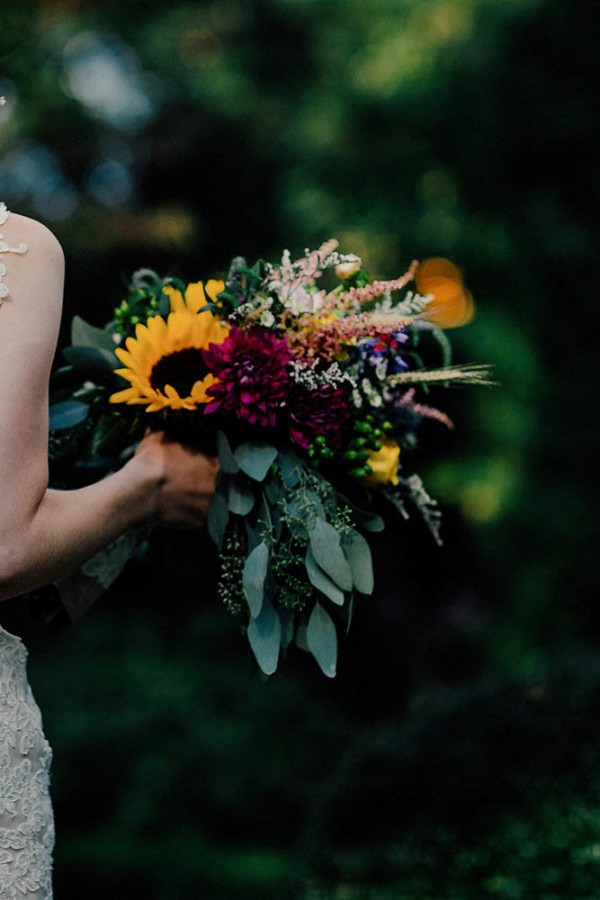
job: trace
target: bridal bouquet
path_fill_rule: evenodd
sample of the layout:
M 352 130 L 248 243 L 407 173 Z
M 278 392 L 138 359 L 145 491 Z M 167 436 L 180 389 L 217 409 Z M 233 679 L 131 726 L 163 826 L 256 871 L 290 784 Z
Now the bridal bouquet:
M 219 595 L 226 609 L 240 618 L 260 668 L 269 675 L 275 671 L 280 655 L 292 642 L 312 654 L 327 677 L 336 674 L 338 628 L 348 628 L 355 600 L 373 591 L 372 557 L 364 533 L 383 529 L 383 518 L 373 510 L 373 499 L 380 495 L 406 516 L 411 505 L 418 509 L 438 541 L 440 514 L 418 476 L 405 471 L 404 456 L 414 447 L 420 423 L 429 418 L 451 428 L 448 417 L 419 396 L 433 383 L 487 382 L 486 366 L 450 366 L 450 346 L 443 329 L 467 323 L 472 316 L 472 300 L 458 269 L 445 259 L 413 263 L 405 274 L 391 281 L 371 280 L 356 255 L 340 253 L 334 240 L 294 261 L 286 250 L 278 264 L 234 259 L 225 281 L 188 284 L 141 269 L 134 275 L 129 293 L 103 330 L 74 319 L 71 346 L 65 352 L 67 365 L 58 371 L 51 415 L 51 453 L 56 461 L 108 469 L 132 451 L 148 426 L 219 457 L 220 473 L 206 526 L 220 553 Z M 440 365 L 424 367 L 424 355 L 436 354 Z

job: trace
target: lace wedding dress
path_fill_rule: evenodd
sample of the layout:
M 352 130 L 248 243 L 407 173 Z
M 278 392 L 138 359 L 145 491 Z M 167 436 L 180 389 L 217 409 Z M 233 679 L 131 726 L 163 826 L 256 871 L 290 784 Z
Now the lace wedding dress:
M 51 866 L 54 831 L 53 817 L 49 794 L 49 776 L 51 749 L 43 734 L 40 712 L 31 693 L 26 674 L 27 651 L 20 640 L 0 627 L 0 900 L 48 900 L 52 899 Z M 12 247 L 5 243 L 1 230 L 9 214 L 4 204 L 0 203 L 0 303 L 10 295 L 4 279 L 7 269 L 1 254 L 27 252 L 26 244 Z

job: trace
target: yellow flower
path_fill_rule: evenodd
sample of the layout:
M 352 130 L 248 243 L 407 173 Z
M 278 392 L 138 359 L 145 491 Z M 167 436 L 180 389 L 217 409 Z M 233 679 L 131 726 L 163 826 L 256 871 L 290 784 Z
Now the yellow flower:
M 208 302 L 217 302 L 217 296 L 225 287 L 224 282 L 219 280 L 210 279 L 204 287 L 203 282 L 199 282 L 188 284 L 185 293 L 185 299 L 182 295 L 181 292 L 169 285 L 163 289 L 164 293 L 170 298 L 171 306 L 170 305 L 171 312 L 175 312 L 186 310 L 194 314 L 198 313 Z
M 396 486 L 399 482 L 398 469 L 399 465 L 400 447 L 396 441 L 388 438 L 384 438 L 382 447 L 379 451 L 370 450 L 367 462 L 372 470 L 372 474 L 363 479 L 362 482 L 365 486 L 371 486 L 384 485 L 390 483 Z
M 159 316 L 151 317 L 146 324 L 139 324 L 136 328 L 136 336 L 127 338 L 126 349 L 119 348 L 115 352 L 125 367 L 115 371 L 130 383 L 129 387 L 112 395 L 109 402 L 146 405 L 146 412 L 153 412 L 168 408 L 193 410 L 199 405 L 210 401 L 206 391 L 216 380 L 208 370 L 202 353 L 211 343 L 220 344 L 227 338 L 229 328 L 209 311 L 194 313 L 182 302 L 181 308 L 171 313 L 166 320 Z
M 474 316 L 474 304 L 472 295 L 464 286 L 460 269 L 446 258 L 431 258 L 422 262 L 417 270 L 415 279 L 418 292 L 423 296 L 433 295 L 433 299 L 422 314 L 424 318 L 441 328 L 452 328 L 468 324 Z

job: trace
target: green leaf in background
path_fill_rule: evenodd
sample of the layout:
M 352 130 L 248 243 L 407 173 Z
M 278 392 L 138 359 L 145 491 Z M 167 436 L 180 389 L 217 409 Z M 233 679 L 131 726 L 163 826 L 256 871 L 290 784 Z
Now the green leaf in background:
M 64 358 L 76 368 L 99 370 L 112 373 L 119 363 L 117 358 L 114 352 L 94 347 L 68 347 L 63 352 Z
M 250 477 L 257 481 L 263 481 L 277 456 L 277 449 L 270 445 L 262 442 L 249 442 L 241 445 L 237 448 L 234 455 L 241 469 Z
M 344 591 L 351 591 L 353 584 L 352 572 L 340 545 L 340 536 L 332 525 L 321 518 L 317 517 L 314 528 L 309 532 L 310 547 L 316 562 L 335 583 L 340 588 Z
M 307 550 L 305 563 L 308 577 L 310 582 L 322 593 L 334 603 L 341 606 L 344 602 L 345 596 L 343 592 L 323 571 L 317 564 L 309 546 Z
M 372 557 L 369 545 L 365 538 L 354 530 L 349 538 L 344 539 L 342 546 L 350 567 L 355 587 L 360 592 L 364 594 L 372 594 L 374 585 L 374 579 Z
M 71 428 L 81 423 L 87 419 L 89 412 L 89 407 L 84 403 L 74 400 L 67 400 L 62 402 L 51 405 L 49 411 L 49 427 L 50 431 L 56 431 Z
M 219 550 L 221 549 L 229 519 L 229 507 L 227 501 L 221 492 L 216 491 L 213 495 L 210 505 L 207 518 L 207 529 L 211 538 Z
M 229 480 L 228 491 L 228 502 L 229 510 L 233 513 L 243 516 L 247 515 L 253 507 L 255 502 L 255 495 L 243 479 L 234 477 Z
M 89 347 L 106 350 L 113 352 L 116 346 L 111 335 L 107 332 L 88 323 L 78 315 L 74 315 L 71 328 L 71 341 L 73 346 L 80 347 Z
M 247 634 L 249 642 L 259 666 L 264 673 L 268 675 L 272 674 L 276 671 L 279 655 L 281 635 L 281 625 L 278 615 L 270 602 L 265 600 L 258 618 L 250 618 Z
M 239 465 L 231 449 L 229 442 L 225 434 L 221 430 L 217 434 L 217 449 L 220 466 L 222 471 L 227 474 L 236 474 L 239 470 Z
M 337 636 L 335 626 L 330 616 L 322 606 L 316 604 L 309 619 L 306 632 L 307 645 L 325 675 L 331 678 L 336 675 L 337 651 Z
M 269 550 L 267 544 L 263 541 L 249 554 L 244 563 L 242 582 L 244 592 L 252 617 L 255 618 L 260 614 L 263 602 L 265 581 L 268 569 L 269 557 Z
M 102 415 L 98 420 L 94 428 L 90 444 L 90 451 L 92 455 L 101 455 L 103 450 L 110 447 L 118 438 L 126 432 L 128 426 L 126 421 L 121 417 L 113 415 Z

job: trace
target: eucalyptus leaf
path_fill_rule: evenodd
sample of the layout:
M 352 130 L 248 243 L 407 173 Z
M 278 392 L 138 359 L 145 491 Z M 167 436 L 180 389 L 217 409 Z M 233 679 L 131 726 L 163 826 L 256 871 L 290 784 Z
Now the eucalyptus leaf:
M 305 652 L 310 653 L 307 641 L 307 627 L 305 623 L 301 623 L 296 627 L 295 642 L 297 647 Z
M 249 554 L 244 563 L 242 579 L 243 590 L 253 619 L 259 615 L 263 604 L 265 580 L 268 572 L 269 552 L 267 544 L 263 541 Z
M 283 482 L 288 489 L 294 489 L 299 483 L 301 478 L 302 464 L 296 456 L 287 452 L 280 452 L 278 458 L 279 465 Z
M 50 431 L 57 431 L 71 428 L 81 423 L 87 419 L 89 412 L 89 408 L 87 404 L 74 400 L 67 400 L 62 402 L 51 405 L 49 411 L 49 427 Z
M 321 499 L 318 494 L 311 490 L 306 490 L 306 496 L 311 502 L 318 516 L 325 520 L 326 516 L 325 508 Z
M 357 590 L 364 594 L 372 594 L 374 585 L 374 579 L 372 557 L 369 545 L 365 538 L 359 533 L 354 531 L 348 539 L 344 540 L 342 545 L 352 573 L 354 584 Z
M 316 604 L 309 619 L 306 632 L 307 645 L 325 675 L 330 678 L 335 676 L 337 659 L 337 635 L 334 623 L 329 615 L 322 606 Z
M 334 603 L 340 606 L 344 604 L 345 594 L 325 573 L 317 564 L 309 546 L 307 552 L 305 562 L 308 577 L 310 582 L 323 594 Z
M 294 635 L 295 613 L 293 610 L 283 609 L 279 609 L 278 613 L 280 621 L 281 629 L 280 645 L 282 650 L 286 650 L 292 642 Z
M 276 448 L 266 443 L 257 441 L 244 443 L 237 448 L 234 455 L 240 467 L 248 476 L 257 481 L 263 481 L 267 474 L 271 466 L 277 457 L 277 452 Z
M 265 599 L 260 614 L 255 618 L 250 617 L 247 633 L 248 639 L 258 664 L 262 671 L 268 675 L 272 674 L 276 671 L 279 655 L 281 636 L 281 625 L 278 615 L 270 602 Z
M 249 486 L 240 478 L 233 477 L 229 482 L 228 489 L 228 502 L 229 510 L 233 513 L 243 516 L 247 515 L 253 508 L 255 501 L 255 495 Z
M 258 530 L 246 519 L 245 522 L 245 527 L 248 544 L 248 547 L 250 551 L 254 550 L 260 543 L 260 535 Z
M 63 352 L 64 358 L 76 368 L 81 369 L 90 369 L 103 371 L 112 373 L 118 365 L 118 360 L 114 352 L 94 347 L 79 346 L 66 348 Z
M 340 545 L 340 536 L 332 525 L 318 516 L 312 529 L 309 533 L 310 547 L 316 562 L 335 583 L 340 588 L 344 591 L 351 591 L 353 584 L 352 572 Z
M 219 550 L 221 549 L 229 519 L 229 509 L 227 501 L 223 494 L 217 490 L 213 495 L 208 512 L 207 519 L 207 529 L 211 538 Z
M 264 494 L 270 505 L 274 507 L 278 502 L 282 493 L 280 483 L 277 477 L 271 472 L 264 481 Z
M 238 463 L 234 456 L 227 438 L 223 431 L 217 432 L 217 447 L 219 462 L 222 471 L 227 474 L 236 474 L 240 468 Z
M 368 510 L 365 510 L 355 506 L 345 495 L 338 493 L 339 499 L 343 501 L 351 510 L 355 521 L 358 526 L 364 530 L 370 532 L 380 532 L 384 530 L 385 526 L 385 522 L 381 516 Z
M 361 511 L 360 513 L 355 512 L 354 514 L 358 524 L 366 531 L 374 533 L 383 531 L 385 528 L 385 523 L 383 518 L 378 514 Z
M 78 315 L 73 316 L 71 328 L 71 341 L 73 346 L 82 347 L 89 347 L 113 351 L 116 345 L 111 335 L 107 332 L 101 329 L 91 325 Z

